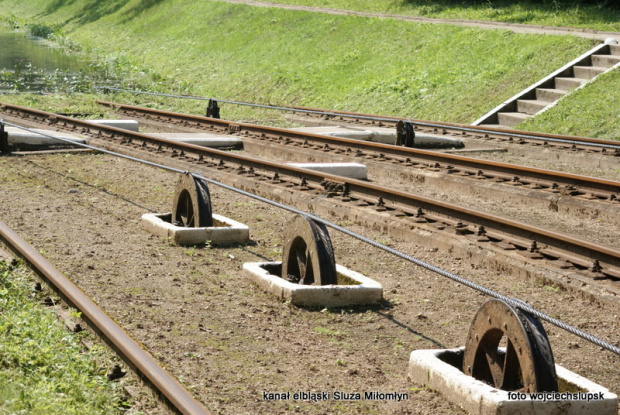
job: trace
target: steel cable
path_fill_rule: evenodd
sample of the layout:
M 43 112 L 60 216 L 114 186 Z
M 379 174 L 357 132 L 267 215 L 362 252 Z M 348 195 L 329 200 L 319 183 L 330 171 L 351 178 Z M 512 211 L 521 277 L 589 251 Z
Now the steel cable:
M 615 346 L 593 335 L 576 328 L 537 310 L 524 301 L 517 298 L 508 297 L 495 291 L 461 277 L 387 246 L 328 221 L 315 215 L 295 208 L 208 178 L 199 173 L 191 173 L 195 178 L 268 204 L 287 211 L 305 216 L 356 239 L 421 267 L 429 271 L 436 273 L 489 296 L 503 301 L 512 306 L 529 313 L 553 325 L 616 354 L 620 356 L 620 347 Z M 6 122 L 4 124 L 15 127 L 50 138 L 67 142 L 107 154 L 123 158 L 178 173 L 186 173 L 187 171 L 157 163 L 99 148 L 67 139 L 53 136 L 43 133 L 34 131 L 28 128 Z
M 174 98 L 202 100 L 213 100 L 218 102 L 244 106 L 263 108 L 285 111 L 302 112 L 312 114 L 342 117 L 346 117 L 374 121 L 395 122 L 394 118 L 368 116 L 369 115 L 362 115 L 338 113 L 326 111 L 312 110 L 304 110 L 288 107 L 260 104 L 195 96 L 157 93 L 116 88 L 110 87 L 95 87 L 95 89 L 108 90 L 112 90 L 122 92 L 129 92 L 137 94 L 142 94 Z M 597 143 L 586 143 L 579 141 L 566 139 L 550 138 L 544 138 L 522 133 L 497 131 L 493 130 L 492 134 L 525 139 L 542 140 L 549 142 L 555 142 L 564 144 L 593 146 L 607 149 L 620 150 L 620 145 Z M 416 120 L 402 119 L 416 125 L 435 128 L 445 128 L 446 126 L 442 124 L 437 124 Z M 480 133 L 481 128 L 473 128 L 465 126 L 449 126 L 449 128 L 465 132 Z

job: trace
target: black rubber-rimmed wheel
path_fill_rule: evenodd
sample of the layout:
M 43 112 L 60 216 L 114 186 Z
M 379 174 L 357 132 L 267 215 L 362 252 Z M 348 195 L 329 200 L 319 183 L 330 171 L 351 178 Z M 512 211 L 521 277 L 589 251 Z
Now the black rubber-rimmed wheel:
M 412 124 L 406 121 L 400 120 L 397 124 L 396 128 L 397 132 L 396 137 L 396 145 L 398 146 L 413 147 L 415 139 L 415 132 Z
M 289 223 L 286 233 L 283 250 L 282 277 L 289 281 L 305 285 L 328 285 L 337 283 L 336 264 L 330 237 L 325 226 L 303 216 L 297 216 Z
M 176 186 L 172 214 L 172 223 L 178 226 L 189 227 L 209 227 L 213 225 L 211 204 L 209 191 L 207 185 L 203 181 L 195 179 L 190 173 L 183 173 Z
M 489 300 L 480 307 L 473 320 L 468 335 L 463 361 L 463 372 L 496 388 L 508 391 L 522 390 L 526 392 L 556 392 L 558 387 L 554 361 L 550 345 L 545 330 L 537 318 L 519 309 L 514 308 L 500 300 Z M 506 339 L 506 352 L 497 349 L 504 335 Z

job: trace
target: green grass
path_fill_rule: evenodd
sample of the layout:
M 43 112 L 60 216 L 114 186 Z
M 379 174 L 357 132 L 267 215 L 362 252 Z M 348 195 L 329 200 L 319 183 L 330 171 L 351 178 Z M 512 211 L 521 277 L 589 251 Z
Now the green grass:
M 592 46 L 587 40 L 544 36 L 530 36 L 446 26 L 424 25 L 354 17 L 337 17 L 279 10 L 269 10 L 215 3 L 207 10 L 190 5 L 176 9 L 174 18 L 158 23 L 161 14 L 146 15 L 139 23 L 131 21 L 116 30 L 101 32 L 84 32 L 81 27 L 75 34 L 88 44 L 101 44 L 106 41 L 124 45 L 124 52 L 135 57 L 139 64 L 161 68 L 160 77 L 177 92 L 269 103 L 293 104 L 458 122 L 471 121 L 495 105 Z M 127 32 L 144 34 L 141 42 L 124 42 L 122 36 Z M 156 24 L 159 31 L 147 35 L 145 31 Z M 218 32 L 200 31 L 199 27 L 218 28 Z M 553 56 L 538 54 L 541 50 L 553 51 Z M 471 92 L 481 98 L 472 103 Z M 179 27 L 179 21 L 192 23 Z
M 104 369 L 96 364 L 103 352 L 101 348 L 96 347 L 85 353 L 77 338 L 62 327 L 53 313 L 37 303 L 29 294 L 32 282 L 22 268 L 12 269 L 3 260 L 0 264 L 0 386 L 0 414 L 110 414 L 121 413 L 119 406 L 122 402 L 122 391 L 117 385 L 107 381 Z
M 444 0 L 270 0 L 271 3 L 298 5 L 369 12 L 399 14 L 423 17 L 472 20 L 481 20 L 554 26 L 563 26 L 608 31 L 620 31 L 620 7 L 616 6 L 610 1 L 596 1 L 588 5 L 586 1 L 570 0 L 522 0 L 518 1 L 502 0 L 474 0 L 466 1 Z M 86 24 L 97 21 L 103 16 L 123 12 L 122 18 L 126 21 L 140 17 L 151 9 L 163 6 L 161 0 L 134 1 L 126 2 L 115 0 L 104 2 L 96 0 L 89 0 L 78 2 L 64 0 L 29 0 L 27 6 L 20 7 L 15 14 L 24 9 L 36 11 L 39 17 L 52 14 L 65 18 L 59 22 L 75 21 L 79 24 Z M 6 5 L 7 14 L 13 4 L 20 2 L 15 0 L 1 0 L 0 6 Z M 212 1 L 199 2 L 202 9 L 211 7 Z
M 167 91 L 280 104 L 295 104 L 460 122 L 472 121 L 518 91 L 591 47 L 589 40 L 551 36 L 519 35 L 504 31 L 494 31 L 437 25 L 423 25 L 387 20 L 337 16 L 230 5 L 216 2 L 207 9 L 200 3 L 178 0 L 158 4 L 135 19 L 123 21 L 124 12 L 103 16 L 94 23 L 77 23 L 79 19 L 63 25 L 63 31 L 81 43 L 98 47 L 93 51 L 119 66 L 150 75 L 152 89 L 162 83 Z M 56 13 L 45 17 L 47 24 L 58 24 Z M 471 100 L 472 92 L 480 99 Z
M 515 94 L 591 48 L 593 41 L 569 36 L 523 35 L 501 30 L 486 30 L 443 25 L 419 24 L 395 20 L 331 15 L 234 5 L 218 2 L 194 2 L 187 0 L 107 2 L 82 2 L 39 0 L 28 1 L 0 0 L 0 15 L 11 21 L 34 21 L 56 28 L 56 38 L 61 34 L 68 43 L 97 58 L 96 66 L 123 80 L 123 87 L 282 105 L 299 105 L 452 122 L 470 123 Z M 170 110 L 203 114 L 206 102 L 120 94 L 103 98 Z M 267 122 L 280 118 L 278 113 L 223 104 L 222 118 Z M 616 114 L 611 106 L 595 115 L 617 124 Z M 19 102 L 27 99 L 41 107 L 49 97 L 6 97 Z M 553 132 L 565 126 L 548 122 L 542 131 Z M 74 98 L 87 103 L 91 97 L 75 94 Z M 61 98 L 48 107 L 58 112 Z M 601 134 L 598 126 L 582 135 Z M 379 7 L 382 3 L 377 0 L 366 3 Z M 402 8 L 413 4 L 398 2 Z
M 584 5 L 583 2 L 555 0 L 544 1 L 519 1 L 497 0 L 460 1 L 448 0 L 367 0 L 363 1 L 355 0 L 269 0 L 273 3 L 288 4 L 381 13 L 399 14 L 433 18 L 476 20 L 555 26 L 565 26 L 607 31 L 620 31 L 620 7 L 614 7 L 608 2 L 601 1 L 593 5 Z
M 313 329 L 315 333 L 324 334 L 330 336 L 339 336 L 342 334 L 338 331 L 335 331 L 328 328 L 320 327 L 316 327 Z

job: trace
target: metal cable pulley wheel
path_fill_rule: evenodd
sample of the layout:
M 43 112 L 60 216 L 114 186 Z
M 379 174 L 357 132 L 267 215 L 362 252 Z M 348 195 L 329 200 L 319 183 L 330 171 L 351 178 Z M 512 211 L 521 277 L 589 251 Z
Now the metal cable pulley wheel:
M 8 134 L 5 130 L 5 126 L 1 119 L 0 122 L 0 153 L 6 153 L 6 154 L 10 153 L 9 149 L 8 138 Z
M 323 285 L 336 284 L 337 278 L 335 259 L 331 242 L 327 229 L 324 225 L 303 216 L 297 216 L 289 223 L 284 241 L 282 269 L 282 278 L 289 281 L 305 285 Z
M 414 146 L 415 137 L 415 133 L 414 128 L 412 123 L 402 120 L 397 123 L 396 130 L 396 146 L 403 146 L 411 148 Z
M 483 304 L 474 317 L 467 338 L 463 360 L 463 372 L 496 388 L 508 391 L 521 390 L 525 392 L 556 392 L 558 387 L 554 361 L 549 342 L 543 326 L 538 319 L 523 311 L 510 306 L 502 301 L 493 299 Z M 498 349 L 502 337 L 506 339 L 505 351 Z
M 189 227 L 209 227 L 213 225 L 211 204 L 209 191 L 207 185 L 203 181 L 195 179 L 190 173 L 183 173 L 176 186 L 172 214 L 172 223 L 178 226 Z
M 209 99 L 207 108 L 206 113 L 206 117 L 220 119 L 220 109 L 216 100 L 210 99 Z

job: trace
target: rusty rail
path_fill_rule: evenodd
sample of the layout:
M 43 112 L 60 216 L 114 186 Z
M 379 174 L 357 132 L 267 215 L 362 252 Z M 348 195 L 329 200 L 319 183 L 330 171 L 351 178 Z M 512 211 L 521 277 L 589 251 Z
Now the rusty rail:
M 609 146 L 620 149 L 620 142 L 612 140 L 599 139 L 587 137 L 569 136 L 536 132 L 532 132 L 490 127 L 486 126 L 478 126 L 444 122 L 436 121 L 413 119 L 393 116 L 384 116 L 334 110 L 329 110 L 297 106 L 291 106 L 290 109 L 297 112 L 322 116 L 326 119 L 341 117 L 338 121 L 353 123 L 363 123 L 366 119 L 370 123 L 383 123 L 383 126 L 395 126 L 400 121 L 406 121 L 423 128 L 441 130 L 447 132 L 451 131 L 455 134 L 462 134 L 465 132 L 481 137 L 490 136 L 495 135 L 499 137 L 514 137 L 540 141 L 551 140 L 556 140 L 560 142 L 572 142 L 587 146 L 594 146 L 598 145 Z
M 452 174 L 457 171 L 479 178 L 489 177 L 512 181 L 533 182 L 537 184 L 544 180 L 546 188 L 551 189 L 554 184 L 581 188 L 585 191 L 606 193 L 597 195 L 601 198 L 614 200 L 620 195 L 620 182 L 611 180 L 511 164 L 484 160 L 439 152 L 364 141 L 299 132 L 284 129 L 230 121 L 187 114 L 183 114 L 103 101 L 97 101 L 103 105 L 110 106 L 118 109 L 182 122 L 193 128 L 214 128 L 225 133 L 243 137 L 263 139 L 267 137 L 281 138 L 283 140 L 298 140 L 299 144 L 306 143 L 315 143 L 328 146 L 338 146 L 344 149 L 383 155 L 385 160 L 402 163 L 404 168 L 410 167 L 415 160 L 434 165 L 441 162 L 443 168 Z
M 217 107 L 218 103 L 223 103 L 246 106 L 302 113 L 315 117 L 321 117 L 325 119 L 338 118 L 338 122 L 357 124 L 370 124 L 378 126 L 394 126 L 400 121 L 406 121 L 430 131 L 442 129 L 443 133 L 462 134 L 467 133 L 479 138 L 502 137 L 513 137 L 539 141 L 551 140 L 561 143 L 577 144 L 585 146 L 602 146 L 620 151 L 620 143 L 612 140 L 597 139 L 586 137 L 571 136 L 514 130 L 509 129 L 424 120 L 393 116 L 380 115 L 298 106 L 290 106 L 252 103 L 184 95 L 174 95 L 122 89 L 107 87 L 98 87 L 105 91 L 125 91 L 140 94 L 166 96 L 172 98 L 192 99 L 209 101 L 209 105 Z
M 568 325 L 557 319 L 540 312 L 521 300 L 507 297 L 453 274 L 414 258 L 374 241 L 356 234 L 339 226 L 325 221 L 315 216 L 282 204 L 222 183 L 207 178 L 194 172 L 193 176 L 225 188 L 265 202 L 278 207 L 301 214 L 307 215 L 324 224 L 388 252 L 444 276 L 491 296 L 502 299 L 518 308 L 526 311 L 567 331 L 620 355 L 619 348 L 580 330 Z M 115 153 L 111 151 L 99 149 L 117 156 L 123 157 L 147 164 L 155 164 L 155 162 L 137 158 L 127 154 Z M 181 172 L 178 168 L 159 164 L 158 167 Z M 150 136 L 135 134 L 144 138 L 143 145 L 133 146 L 143 148 Z M 114 134 L 123 130 L 108 127 L 108 133 Z M 181 147 L 202 149 L 202 147 L 187 145 L 181 145 Z M 251 176 L 258 176 L 258 180 L 265 180 L 264 176 L 253 174 Z M 184 158 L 176 153 L 175 157 Z M 289 182 L 285 187 L 292 187 Z M 620 253 L 616 251 L 616 258 Z M 275 178 L 271 181 L 276 182 Z
M 257 174 L 257 170 L 275 173 L 295 179 L 287 181 L 279 179 L 281 185 L 298 190 L 312 190 L 322 189 L 325 180 L 343 186 L 352 200 L 361 200 L 370 205 L 384 204 L 386 208 L 392 211 L 401 212 L 403 217 L 419 217 L 419 209 L 425 209 L 450 218 L 466 222 L 554 247 L 573 254 L 614 267 L 609 270 L 614 279 L 620 277 L 620 250 L 553 231 L 479 211 L 406 192 L 383 187 L 363 181 L 290 166 L 233 153 L 159 138 L 152 136 L 32 109 L 10 105 L 2 104 L 2 109 L 11 109 L 27 113 L 31 117 L 66 130 L 90 134 L 93 138 L 112 143 L 115 151 L 134 154 L 139 151 L 144 159 L 157 162 L 173 158 L 179 162 L 196 167 L 213 167 L 235 171 L 227 163 L 232 163 L 242 169 L 251 169 L 251 174 L 264 181 L 271 178 L 266 174 Z M 196 123 L 202 123 L 202 119 L 211 120 L 218 124 L 225 125 L 234 132 L 241 128 L 247 128 L 253 131 L 260 131 L 263 127 L 179 114 Z M 288 130 L 264 127 L 284 134 L 296 134 Z M 321 140 L 328 137 L 306 133 L 303 137 L 316 137 Z M 590 267 L 593 263 L 588 264 L 577 261 L 581 266 Z M 459 223 L 453 222 L 447 227 L 458 227 Z M 620 183 L 610 181 L 616 190 Z M 357 140 L 347 140 L 357 145 L 361 145 Z M 458 234 L 467 230 L 458 228 Z M 573 263 L 574 256 L 568 259 Z
M 209 415 L 208 410 L 201 403 L 194 399 L 184 387 L 158 364 L 150 353 L 144 350 L 79 288 L 4 223 L 0 220 L 0 240 L 6 244 L 15 254 L 23 258 L 30 264 L 37 274 L 45 280 L 69 306 L 80 311 L 84 320 L 123 360 L 136 374 L 157 392 L 172 409 L 181 414 L 192 415 Z

